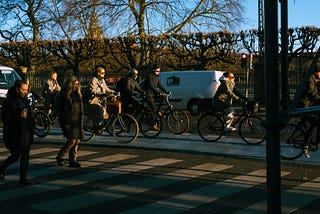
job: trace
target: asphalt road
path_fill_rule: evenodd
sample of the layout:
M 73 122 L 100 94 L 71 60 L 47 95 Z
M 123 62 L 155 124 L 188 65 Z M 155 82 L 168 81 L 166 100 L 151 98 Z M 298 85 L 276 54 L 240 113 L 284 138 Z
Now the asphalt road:
M 240 140 L 236 135 L 225 137 L 215 143 L 208 143 L 203 141 L 192 128 L 189 132 L 182 135 L 176 135 L 164 132 L 154 139 L 149 139 L 140 135 L 135 142 L 128 144 L 120 144 L 114 140 L 112 136 L 105 134 L 96 137 L 88 143 L 81 143 L 78 158 L 82 165 L 82 169 L 64 168 L 58 167 L 55 160 L 56 153 L 65 141 L 59 129 L 54 128 L 46 138 L 35 138 L 35 143 L 32 148 L 29 176 L 36 185 L 21 188 L 17 183 L 19 168 L 17 163 L 10 167 L 6 174 L 6 180 L 0 184 L 0 204 L 1 212 L 48 213 L 93 213 L 97 212 L 118 213 L 257 213 L 267 213 L 266 156 L 266 143 L 256 146 L 250 146 Z M 319 151 L 311 153 L 311 158 L 302 157 L 295 161 L 282 161 L 281 170 L 282 177 L 281 181 L 282 213 L 320 213 L 320 168 Z M 0 142 L 0 163 L 7 157 L 8 152 Z

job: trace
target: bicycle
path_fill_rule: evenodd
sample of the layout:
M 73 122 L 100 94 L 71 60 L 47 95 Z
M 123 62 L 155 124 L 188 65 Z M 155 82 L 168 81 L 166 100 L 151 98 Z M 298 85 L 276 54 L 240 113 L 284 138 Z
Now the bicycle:
M 318 150 L 319 136 L 314 142 L 313 137 L 313 133 L 318 131 L 318 126 L 315 118 L 311 116 L 298 116 L 291 119 L 281 131 L 280 134 L 280 157 L 285 160 L 293 160 L 298 158 L 305 154 L 307 158 L 310 158 L 309 151 L 313 152 Z
M 48 114 L 46 113 L 43 105 L 39 105 L 40 100 L 35 99 L 35 97 L 31 95 L 31 96 L 27 98 L 29 99 L 31 104 L 31 108 L 34 114 L 35 120 L 35 135 L 41 138 L 42 138 L 46 137 L 49 133 L 51 128 L 55 122 L 57 116 L 54 112 L 53 109 L 50 109 Z
M 40 102 L 41 104 L 41 100 L 36 98 L 32 93 L 29 93 L 27 98 L 29 101 L 30 106 L 32 111 L 33 111 L 35 123 L 35 135 L 41 138 L 45 137 L 49 132 L 50 128 L 49 121 L 49 119 L 47 115 L 44 111 L 44 109 L 42 105 L 39 105 Z
M 113 96 L 107 96 L 107 111 L 109 115 L 109 119 L 104 119 L 102 125 L 99 125 L 99 122 L 93 120 L 92 118 L 88 117 L 88 105 L 85 109 L 84 124 L 85 138 L 81 141 L 89 141 L 97 135 L 101 135 L 105 130 L 113 136 L 118 142 L 123 143 L 130 143 L 136 140 L 139 134 L 139 126 L 137 120 L 132 116 L 128 114 L 121 112 L 121 107 L 118 100 L 119 95 L 115 95 Z M 91 104 L 86 104 L 89 105 Z
M 163 124 L 162 119 L 165 119 L 166 124 L 170 132 L 176 134 L 180 134 L 184 133 L 189 129 L 190 125 L 190 121 L 187 113 L 179 109 L 174 109 L 169 97 L 173 95 L 171 94 L 160 94 L 160 99 L 158 99 L 158 110 L 163 115 L 161 116 L 151 110 L 146 101 L 146 96 L 143 96 L 141 102 L 142 103 L 140 107 L 133 115 L 136 115 L 139 125 L 141 133 L 145 136 L 151 138 L 155 138 L 160 134 L 163 129 Z
M 230 126 L 234 127 L 238 126 L 238 134 L 241 138 L 245 142 L 250 145 L 256 145 L 260 144 L 265 140 L 266 136 L 266 132 L 264 126 L 263 128 L 264 120 L 260 117 L 255 114 L 258 110 L 259 107 L 257 102 L 252 101 L 247 101 L 242 103 L 242 107 L 235 112 L 235 119 Z M 204 109 L 204 113 L 199 119 L 197 123 L 197 130 L 200 137 L 204 140 L 208 142 L 213 142 L 217 141 L 224 135 L 231 133 L 231 131 L 226 129 L 225 124 L 226 118 L 222 112 L 213 111 L 214 107 L 210 106 L 208 109 Z

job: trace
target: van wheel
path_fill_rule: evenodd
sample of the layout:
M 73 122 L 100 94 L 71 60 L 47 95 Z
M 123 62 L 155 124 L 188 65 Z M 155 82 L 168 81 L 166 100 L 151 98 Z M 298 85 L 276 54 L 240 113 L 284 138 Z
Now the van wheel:
M 188 111 L 189 111 L 191 115 L 196 116 L 200 114 L 202 110 L 201 105 L 201 103 L 199 101 L 195 100 L 191 101 L 188 105 Z

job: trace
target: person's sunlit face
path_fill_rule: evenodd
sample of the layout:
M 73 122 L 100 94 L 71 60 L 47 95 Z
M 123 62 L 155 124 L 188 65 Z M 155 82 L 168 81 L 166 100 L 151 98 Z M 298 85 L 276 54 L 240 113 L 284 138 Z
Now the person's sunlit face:
M 101 79 L 102 78 L 105 76 L 105 69 L 100 69 L 102 70 L 98 71 L 98 75 Z
M 56 80 L 57 80 L 57 73 L 54 73 L 51 75 L 51 79 Z
M 228 78 L 230 81 L 234 81 L 235 77 L 233 73 L 230 73 L 228 77 Z
M 73 91 L 77 91 L 79 87 L 79 82 L 78 81 L 74 81 L 72 84 L 72 89 Z
M 160 68 L 156 68 L 158 69 L 155 69 L 155 74 L 158 75 L 159 75 L 160 71 Z
M 21 97 L 27 97 L 29 90 L 29 85 L 24 83 L 22 84 L 21 85 L 18 91 L 18 92 Z

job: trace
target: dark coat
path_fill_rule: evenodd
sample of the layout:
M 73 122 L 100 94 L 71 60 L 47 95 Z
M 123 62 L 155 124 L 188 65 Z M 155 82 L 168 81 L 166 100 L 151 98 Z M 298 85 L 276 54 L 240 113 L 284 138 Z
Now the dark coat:
M 234 83 L 226 79 L 222 78 L 220 80 L 221 83 L 216 92 L 213 98 L 213 103 L 214 109 L 218 111 L 222 111 L 232 106 L 232 102 L 235 100 L 239 100 L 241 98 L 245 99 L 245 95 L 244 97 L 237 89 Z
M 302 99 L 300 100 L 299 107 L 300 105 L 303 107 L 309 107 L 311 106 L 320 105 L 320 93 L 319 89 L 320 83 L 320 79 L 316 76 L 318 75 L 314 74 L 310 76 L 307 87 L 302 96 Z
M 136 78 L 132 75 L 133 76 L 129 76 L 125 77 L 124 82 L 124 88 L 122 92 L 121 91 L 121 95 L 126 97 L 131 96 L 133 96 L 134 91 L 138 91 L 141 94 L 145 93 L 144 92 L 140 87 L 135 79 Z
M 154 73 L 150 72 L 146 77 L 143 83 L 142 88 L 144 90 L 148 93 L 151 93 L 156 94 L 160 93 L 159 88 L 162 92 L 167 93 L 168 93 L 167 91 L 162 85 L 160 81 L 159 76 Z
M 83 139 L 84 135 L 83 126 L 83 116 L 84 112 L 82 99 L 76 92 L 72 92 L 69 100 L 64 93 L 59 93 L 59 123 L 63 132 L 63 135 L 68 139 Z
M 6 148 L 11 149 L 15 148 L 17 149 L 26 147 L 30 146 L 33 142 L 33 138 L 35 130 L 34 116 L 30 106 L 27 98 L 24 98 L 19 95 L 14 86 L 8 90 L 7 97 L 3 103 L 2 108 L 3 130 L 3 138 Z M 27 110 L 27 118 L 22 118 L 21 113 L 23 110 Z

